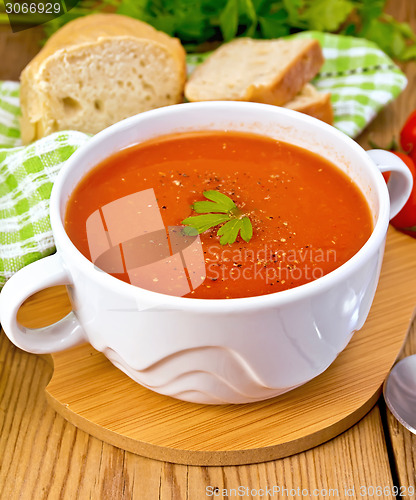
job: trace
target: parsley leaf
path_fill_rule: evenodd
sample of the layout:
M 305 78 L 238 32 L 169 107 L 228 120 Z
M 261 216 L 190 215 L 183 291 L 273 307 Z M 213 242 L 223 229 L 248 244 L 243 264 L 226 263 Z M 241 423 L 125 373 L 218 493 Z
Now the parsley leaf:
M 217 208 L 208 211 L 217 212 L 228 212 L 236 208 L 235 203 L 227 196 L 219 192 L 214 190 L 210 190 L 203 193 L 206 198 L 212 202 L 212 206 Z M 194 210 L 201 214 L 199 207 L 203 207 L 210 202 L 195 202 L 193 206 Z
M 242 222 L 241 229 L 240 233 L 243 240 L 247 242 L 251 239 L 253 234 L 253 230 L 252 225 L 250 219 L 246 216 L 241 219 Z
M 224 245 L 227 244 L 231 244 L 235 242 L 237 238 L 239 231 L 243 240 L 247 242 L 251 239 L 253 232 L 251 223 L 250 219 L 245 215 L 242 219 L 233 219 L 221 226 L 217 233 L 218 236 L 221 236 L 220 240 L 220 244 Z
M 327 0 L 314 0 L 309 9 L 305 10 L 305 12 L 300 18 L 307 23 L 309 29 L 324 31 L 336 31 L 354 9 L 354 3 L 348 0 L 332 0 L 330 4 Z
M 241 228 L 241 220 L 237 219 L 232 219 L 218 229 L 217 236 L 221 236 L 220 241 L 220 245 L 230 244 L 234 243 Z
M 229 41 L 237 35 L 239 17 L 238 6 L 238 0 L 228 0 L 226 5 L 224 9 L 221 13 L 219 17 L 220 26 L 223 37 L 225 41 Z
M 228 214 L 224 215 L 220 214 L 208 214 L 202 215 L 189 217 L 183 220 L 181 224 L 189 225 L 194 228 L 199 232 L 197 233 L 202 233 L 209 229 L 229 220 Z
M 221 225 L 217 232 L 220 237 L 220 244 L 222 245 L 234 243 L 240 233 L 242 239 L 247 242 L 252 238 L 253 230 L 251 222 L 248 216 L 241 213 L 231 198 L 215 190 L 210 190 L 203 193 L 205 197 L 211 201 L 199 201 L 194 203 L 192 207 L 195 212 L 203 215 L 190 216 L 182 221 L 182 224 L 186 225 L 185 232 L 188 234 L 202 233 L 211 228 Z

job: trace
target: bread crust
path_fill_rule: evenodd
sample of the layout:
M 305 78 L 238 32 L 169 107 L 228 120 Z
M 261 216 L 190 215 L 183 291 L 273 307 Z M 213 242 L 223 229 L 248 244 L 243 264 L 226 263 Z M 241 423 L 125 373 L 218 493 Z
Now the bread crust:
M 156 47 L 168 54 L 174 62 L 176 75 L 181 91 L 171 104 L 182 101 L 186 72 L 185 50 L 178 40 L 156 30 L 148 24 L 130 18 L 126 16 L 114 14 L 94 14 L 73 20 L 64 26 L 51 37 L 42 49 L 26 67 L 21 74 L 21 89 L 20 93 L 22 113 L 21 122 L 21 130 L 22 142 L 26 144 L 56 130 L 58 126 L 54 124 L 53 112 L 47 113 L 49 96 L 46 91 L 49 82 L 45 81 L 48 65 L 56 64 L 84 49 L 91 47 L 98 47 L 110 40 L 129 40 L 144 44 L 152 43 Z
M 274 80 L 270 87 L 255 87 L 251 88 L 247 100 L 260 103 L 273 104 L 279 106 L 288 102 L 298 94 L 304 85 L 312 79 L 318 72 L 324 62 L 322 50 L 317 40 L 311 39 L 309 42 L 299 54 L 297 58 L 293 60 L 285 73 Z
M 331 101 L 331 94 L 327 93 L 323 94 L 315 90 L 314 95 L 308 99 L 301 100 L 296 98 L 285 105 L 284 107 L 309 115 L 327 123 L 333 126 L 334 116 Z
M 115 14 L 92 14 L 87 16 L 78 18 L 66 24 L 51 36 L 43 48 L 31 61 L 24 71 L 29 67 L 34 73 L 42 63 L 46 59 L 60 49 L 73 47 L 97 41 L 102 37 L 130 36 L 135 38 L 152 40 L 165 46 L 172 54 L 177 62 L 179 68 L 182 72 L 185 79 L 186 72 L 185 51 L 179 40 L 157 30 L 148 24 L 123 15 Z
M 318 41 L 313 39 L 273 40 L 254 40 L 247 38 L 240 38 L 222 46 L 211 54 L 192 74 L 185 86 L 185 96 L 190 101 L 215 100 L 240 100 L 282 105 L 294 98 L 301 88 L 317 74 L 324 61 L 322 50 Z M 283 69 L 277 64 L 270 76 L 270 55 L 267 64 L 267 76 L 264 81 L 257 81 L 246 74 L 230 74 L 229 69 L 239 53 L 241 60 L 259 53 L 259 57 L 273 50 L 278 53 L 287 50 L 296 51 L 295 55 L 291 54 Z M 226 81 L 218 81 L 221 77 L 216 74 L 221 72 L 221 67 L 228 73 Z M 234 78 L 241 82 L 242 89 L 236 94 Z M 219 91 L 218 85 L 222 86 Z M 207 81 L 209 82 L 207 91 Z

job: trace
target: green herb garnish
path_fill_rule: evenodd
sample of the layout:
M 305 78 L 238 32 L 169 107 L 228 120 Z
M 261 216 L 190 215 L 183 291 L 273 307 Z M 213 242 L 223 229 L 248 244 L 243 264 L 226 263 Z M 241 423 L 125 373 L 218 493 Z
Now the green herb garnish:
M 203 195 L 210 201 L 199 201 L 194 203 L 192 207 L 195 212 L 202 215 L 191 216 L 183 220 L 182 223 L 199 234 L 204 232 L 211 228 L 221 225 L 217 232 L 220 237 L 220 244 L 222 245 L 235 243 L 239 233 L 242 239 L 247 242 L 252 238 L 253 230 L 251 222 L 248 216 L 243 214 L 230 197 L 214 190 L 209 191 L 204 191 Z
M 75 18 L 92 12 L 117 12 L 146 22 L 170 35 L 179 37 L 188 51 L 192 52 L 206 42 L 220 41 L 228 41 L 238 36 L 248 36 L 256 38 L 277 38 L 305 30 L 317 30 L 366 38 L 376 43 L 389 55 L 400 60 L 416 59 L 416 34 L 409 24 L 400 22 L 384 12 L 386 0 L 164 0 L 80 0 L 76 6 L 63 15 L 45 24 L 45 34 L 49 36 L 62 25 Z M 7 16 L 0 14 L 0 22 L 8 22 Z

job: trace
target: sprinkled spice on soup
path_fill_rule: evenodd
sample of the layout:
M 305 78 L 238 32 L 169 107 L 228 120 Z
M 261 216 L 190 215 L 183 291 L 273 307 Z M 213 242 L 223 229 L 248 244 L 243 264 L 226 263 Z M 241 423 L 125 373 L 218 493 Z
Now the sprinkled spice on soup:
M 71 240 L 85 257 L 92 259 L 87 233 L 88 219 L 95 213 L 105 214 L 106 205 L 139 192 L 154 193 L 159 216 L 165 227 L 183 225 L 190 231 L 199 232 L 205 264 L 204 280 L 183 296 L 192 298 L 219 299 L 257 296 L 286 290 L 314 280 L 334 270 L 351 258 L 366 242 L 372 232 L 372 219 L 367 202 L 357 186 L 340 170 L 324 158 L 301 148 L 258 135 L 238 132 L 203 131 L 164 136 L 123 150 L 108 158 L 87 174 L 77 186 L 68 202 L 65 223 L 66 230 Z M 110 274 L 130 283 L 125 267 Z M 122 261 L 125 265 L 126 247 L 121 246 Z M 110 229 L 104 227 L 107 237 Z M 149 266 L 149 273 L 156 268 Z

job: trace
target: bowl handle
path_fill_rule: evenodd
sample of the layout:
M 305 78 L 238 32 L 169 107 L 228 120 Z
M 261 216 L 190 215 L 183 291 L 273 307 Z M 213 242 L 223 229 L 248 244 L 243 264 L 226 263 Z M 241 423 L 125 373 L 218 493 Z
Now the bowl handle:
M 5 333 L 16 346 L 28 352 L 39 354 L 55 352 L 66 349 L 85 340 L 82 328 L 73 312 L 54 324 L 46 327 L 35 329 L 26 328 L 17 322 L 17 312 L 24 301 L 35 293 L 50 286 L 71 284 L 70 278 L 59 255 L 55 254 L 30 264 L 17 272 L 6 282 L 0 295 L 0 320 Z
M 404 206 L 408 199 L 412 190 L 413 182 L 413 178 L 411 173 L 405 163 L 398 157 L 394 154 L 385 150 L 376 149 L 367 151 L 368 155 L 376 165 L 381 172 L 392 172 L 387 185 L 390 197 L 390 219 L 396 216 Z

